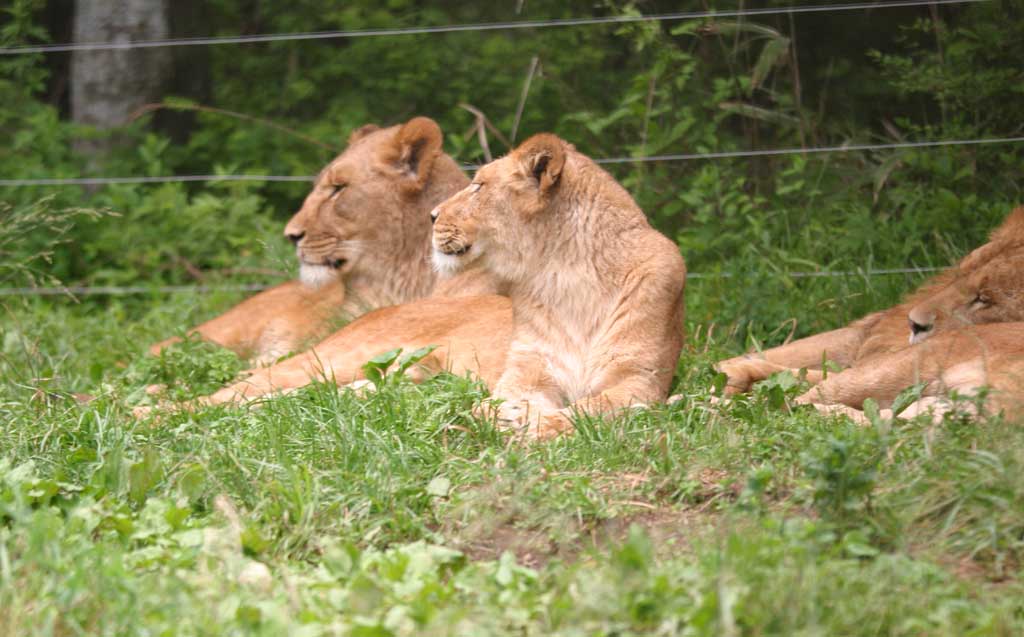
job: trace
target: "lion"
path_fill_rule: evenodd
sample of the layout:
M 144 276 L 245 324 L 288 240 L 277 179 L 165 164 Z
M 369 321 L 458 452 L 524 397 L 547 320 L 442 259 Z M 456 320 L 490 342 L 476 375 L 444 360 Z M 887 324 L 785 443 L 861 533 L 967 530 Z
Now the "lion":
M 442 152 L 442 132 L 436 123 L 427 117 L 416 117 L 401 125 L 382 128 L 372 124 L 361 127 L 350 135 L 346 149 L 320 172 L 302 206 L 285 227 L 284 235 L 295 244 L 300 266 L 300 280 L 283 283 L 247 299 L 225 313 L 189 331 L 252 359 L 258 364 L 267 364 L 327 335 L 338 319 L 349 319 L 379 307 L 401 303 L 433 294 L 476 294 L 498 291 L 477 273 L 442 283 L 430 265 L 429 210 L 470 182 L 453 159 Z M 154 355 L 178 338 L 159 342 L 149 349 Z
M 932 278 L 899 305 L 869 315 L 842 328 L 809 337 L 755 354 L 748 354 L 719 362 L 716 367 L 727 376 L 725 391 L 727 395 L 748 391 L 752 384 L 780 371 L 806 370 L 807 380 L 813 384 L 820 382 L 826 375 L 822 368 L 825 361 L 843 368 L 874 364 L 875 359 L 903 350 L 926 339 L 963 326 L 1024 320 L 1024 250 L 1024 207 L 1018 207 L 1010 213 L 1001 226 L 991 234 L 990 241 L 964 257 L 958 265 Z M 911 330 L 909 339 L 907 333 L 908 319 Z
M 830 376 L 798 398 L 796 404 L 812 404 L 821 412 L 846 414 L 856 422 L 867 423 L 868 419 L 862 410 L 866 399 L 876 400 L 882 418 L 892 418 L 894 414 L 891 408 L 896 397 L 906 388 L 920 383 L 920 396 L 900 414 L 909 418 L 928 412 L 934 421 L 941 420 L 945 414 L 959 407 L 948 395 L 976 399 L 965 406 L 972 415 L 992 415 L 1001 413 L 1010 420 L 1019 420 L 1024 414 L 1024 322 L 976 324 L 942 332 L 919 344 L 874 358 L 870 365 L 860 365 Z
M 548 133 L 530 137 L 509 155 L 480 168 L 470 185 L 434 209 L 433 260 L 440 271 L 457 272 L 478 265 L 509 285 L 514 328 L 503 372 L 492 388 L 499 422 L 535 437 L 550 437 L 570 430 L 574 413 L 610 413 L 666 398 L 682 345 L 686 266 L 677 246 L 651 227 L 632 197 L 606 172 L 566 142 Z
M 492 390 L 500 422 L 535 437 L 547 437 L 570 431 L 574 412 L 608 413 L 665 399 L 682 345 L 686 265 L 675 244 L 652 228 L 630 195 L 607 173 L 555 135 L 541 134 L 528 139 L 510 154 L 481 168 L 470 185 L 431 211 L 433 262 L 440 272 L 457 277 L 477 269 L 495 278 L 508 294 L 460 298 L 431 298 L 367 313 L 309 351 L 272 366 L 253 371 L 253 375 L 198 402 L 204 405 L 246 401 L 271 393 L 291 391 L 321 377 L 343 384 L 363 379 L 362 366 L 372 355 L 399 347 L 439 346 L 413 371 L 414 381 L 442 369 L 477 374 Z

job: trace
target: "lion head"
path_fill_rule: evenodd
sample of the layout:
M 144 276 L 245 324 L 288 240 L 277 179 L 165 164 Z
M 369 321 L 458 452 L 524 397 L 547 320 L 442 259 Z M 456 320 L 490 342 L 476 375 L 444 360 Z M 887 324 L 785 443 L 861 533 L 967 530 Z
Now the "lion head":
M 341 276 L 347 285 L 387 291 L 384 301 L 400 302 L 429 293 L 434 280 L 428 264 L 430 225 L 428 211 L 468 182 L 455 161 L 442 152 L 442 132 L 434 120 L 417 116 L 404 124 L 385 128 L 367 124 L 351 134 L 346 149 L 320 172 L 302 206 L 285 227 L 284 235 L 295 244 L 302 282 L 315 287 Z M 386 290 L 402 281 L 408 289 Z
M 914 344 L 922 341 L 934 334 L 966 325 L 1018 321 L 1024 321 L 1024 207 L 1019 207 L 1012 212 L 1000 227 L 993 232 L 989 242 L 967 255 L 952 273 L 952 281 L 915 302 L 908 315 L 911 330 L 910 343 Z
M 541 237 L 530 237 L 531 230 L 539 230 L 540 224 L 531 223 L 550 205 L 555 187 L 559 181 L 570 145 L 552 134 L 538 134 L 526 141 L 505 157 L 481 167 L 469 185 L 432 211 L 433 231 L 433 263 L 440 272 L 459 272 L 481 259 L 487 268 L 504 278 L 515 278 L 510 271 L 526 265 L 529 255 L 522 250 L 528 246 L 540 246 L 548 243 Z

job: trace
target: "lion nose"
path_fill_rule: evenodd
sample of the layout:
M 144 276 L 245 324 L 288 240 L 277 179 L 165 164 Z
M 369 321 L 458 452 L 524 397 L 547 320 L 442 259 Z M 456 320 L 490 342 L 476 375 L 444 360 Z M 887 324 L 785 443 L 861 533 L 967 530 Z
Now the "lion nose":
M 297 245 L 300 240 L 305 236 L 305 232 L 286 232 L 285 235 L 293 244 Z
M 928 325 L 920 324 L 912 319 L 908 322 L 910 322 L 910 327 L 912 334 L 916 336 L 916 335 L 927 332 L 931 330 L 933 326 L 932 324 L 926 324 Z

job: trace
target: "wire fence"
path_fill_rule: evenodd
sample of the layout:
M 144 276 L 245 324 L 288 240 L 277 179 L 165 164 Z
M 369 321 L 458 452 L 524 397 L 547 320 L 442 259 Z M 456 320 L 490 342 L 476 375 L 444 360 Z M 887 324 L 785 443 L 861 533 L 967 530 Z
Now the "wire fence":
M 727 151 L 703 153 L 669 154 L 646 156 L 601 158 L 593 160 L 599 164 L 607 165 L 636 163 L 686 161 L 798 154 L 818 154 L 942 147 L 1004 144 L 1024 142 L 1024 136 L 1011 137 L 907 142 L 884 144 L 845 144 L 837 146 L 821 147 L 766 149 L 747 151 Z M 0 187 L 112 185 L 119 184 L 144 184 L 231 181 L 276 182 L 295 182 L 310 183 L 316 176 L 253 175 L 249 174 L 230 175 L 194 175 L 139 177 L 48 178 L 26 179 L 0 179 Z M 481 165 L 466 164 L 462 167 L 467 170 L 477 170 Z
M 256 292 L 268 289 L 275 284 L 239 284 L 214 286 L 202 285 L 138 286 L 69 286 L 47 287 L 18 287 L 0 288 L 0 296 L 65 296 L 69 297 L 86 296 L 122 296 L 152 294 L 169 294 L 184 293 L 201 294 L 217 292 Z
M 908 7 L 983 3 L 991 0 L 895 0 L 886 2 L 866 2 L 772 8 L 698 11 L 648 15 L 632 15 L 466 24 L 457 24 L 417 27 L 266 34 L 234 36 L 163 39 L 138 41 L 53 44 L 0 48 L 0 55 L 12 55 L 84 51 L 125 50 L 146 48 L 264 43 L 286 41 L 301 41 L 464 32 L 529 29 L 560 27 L 671 21 L 698 19 L 817 13 Z
M 69 43 L 0 48 L 0 55 L 139 49 L 163 47 L 196 46 L 338 39 L 462 32 L 473 32 L 632 23 L 822 13 L 907 7 L 984 3 L 991 0 L 895 0 L 887 2 L 857 2 L 821 5 L 683 12 L 649 15 L 631 15 L 430 26 L 420 27 L 261 34 L 257 35 L 166 39 L 117 42 Z M 837 146 L 728 151 L 599 158 L 594 161 L 602 165 L 705 160 L 798 154 L 842 153 L 956 146 L 1003 144 L 1024 142 L 1024 136 L 994 138 L 906 142 L 879 144 L 844 144 Z M 5 179 L 0 179 L 0 187 L 85 186 L 203 182 L 311 182 L 316 176 L 235 174 L 202 175 Z M 0 288 L 0 296 L 119 296 L 153 294 L 202 294 L 216 292 L 256 292 L 268 289 L 275 284 L 226 285 L 14 287 Z M 802 271 L 777 273 L 790 278 L 841 277 L 855 276 L 861 277 L 932 273 L 944 269 L 932 267 L 920 268 L 909 268 L 845 271 Z M 713 273 L 688 273 L 687 279 L 729 278 L 740 275 L 727 272 Z M 465 164 L 463 169 L 476 170 L 480 165 Z

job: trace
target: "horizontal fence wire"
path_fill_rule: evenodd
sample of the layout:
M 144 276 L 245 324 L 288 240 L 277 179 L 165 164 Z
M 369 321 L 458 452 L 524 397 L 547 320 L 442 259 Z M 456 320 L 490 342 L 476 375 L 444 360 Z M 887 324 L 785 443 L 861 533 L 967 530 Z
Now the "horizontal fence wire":
M 165 286 L 79 286 L 57 287 L 22 287 L 0 288 L 0 296 L 121 296 L 155 294 L 175 294 L 180 293 L 203 294 L 218 292 L 254 292 L 266 290 L 277 284 L 252 284 L 213 286 L 202 285 L 194 286 L 183 285 Z M 858 277 L 932 273 L 945 269 L 936 267 L 925 267 L 921 268 L 906 268 L 848 271 L 822 271 L 780 272 L 781 276 L 793 278 L 844 277 Z M 687 279 L 703 279 L 730 278 L 741 275 L 722 271 L 721 273 L 687 273 Z
M 866 2 L 772 8 L 698 11 L 647 15 L 632 15 L 466 24 L 397 28 L 327 31 L 316 32 L 260 34 L 255 35 L 183 38 L 116 42 L 68 43 L 0 48 L 0 55 L 136 49 L 164 47 L 196 46 L 338 39 L 461 32 L 471 32 L 633 23 L 788 14 L 823 13 L 845 11 L 907 7 L 981 3 L 991 0 L 896 0 L 885 2 Z
M 205 182 L 294 182 L 311 183 L 315 176 L 253 175 L 217 175 L 200 175 L 116 177 L 55 178 L 19 179 L 0 179 L 0 187 L 53 186 L 78 186 L 101 185 L 134 184 L 147 184 Z
M 754 9 L 717 10 L 660 14 L 446 25 L 420 27 L 291 33 L 116 42 L 72 43 L 0 48 L 0 55 L 136 49 L 164 47 L 259 43 L 282 41 L 317 40 L 461 32 L 526 29 L 698 19 L 816 13 L 907 7 L 983 3 L 991 0 L 897 0 L 883 3 L 869 2 Z M 633 163 L 681 161 L 797 154 L 811 154 L 951 146 L 1016 143 L 1024 141 L 1022 137 L 894 143 L 890 144 L 845 144 L 841 146 L 655 155 L 649 156 L 598 158 L 594 162 L 607 165 Z M 257 175 L 182 175 L 174 176 L 0 179 L 2 187 L 180 183 L 195 182 L 311 182 L 315 176 Z M 230 292 L 256 292 L 271 288 L 273 283 L 212 286 L 89 286 L 0 288 L 0 296 L 121 296 L 125 295 Z M 932 273 L 943 269 L 930 267 L 848 271 L 804 271 L 778 273 L 789 278 L 868 276 Z M 719 273 L 687 273 L 687 279 L 732 278 L 738 274 L 723 272 Z M 481 166 L 467 164 L 462 167 L 473 171 Z
M 1019 143 L 1024 141 L 1024 136 L 1013 137 L 890 143 L 892 144 L 846 144 L 828 147 L 766 149 L 750 151 L 727 151 L 703 153 L 675 154 L 629 157 L 595 158 L 596 163 L 606 165 L 640 163 L 705 160 L 765 156 L 776 156 L 794 154 L 814 154 L 961 146 Z M 180 176 L 135 177 L 54 178 L 22 179 L 0 179 L 0 187 L 59 186 L 174 183 L 183 182 L 249 181 L 262 182 L 297 182 L 310 183 L 316 176 L 250 175 L 184 175 Z M 463 169 L 476 171 L 481 165 L 464 164 Z
M 187 293 L 202 294 L 218 292 L 256 292 L 268 289 L 276 284 L 239 284 L 210 286 L 206 285 L 134 286 L 69 286 L 47 287 L 18 287 L 0 288 L 0 296 L 126 296 L 131 295 Z

